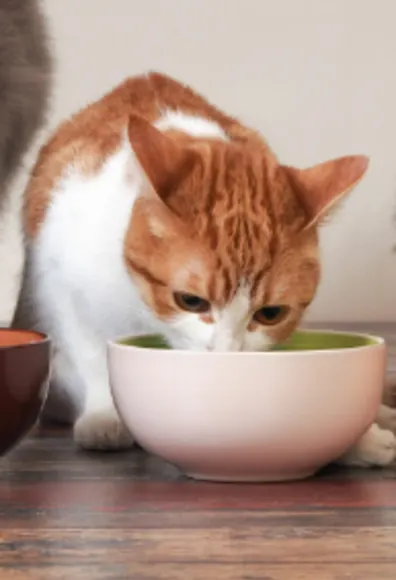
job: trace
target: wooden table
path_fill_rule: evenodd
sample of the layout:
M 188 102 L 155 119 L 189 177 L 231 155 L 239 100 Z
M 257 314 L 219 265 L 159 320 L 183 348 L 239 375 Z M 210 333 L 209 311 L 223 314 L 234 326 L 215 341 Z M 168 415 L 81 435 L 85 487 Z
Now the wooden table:
M 284 484 L 246 485 L 200 483 L 184 479 L 174 468 L 137 450 L 118 454 L 89 454 L 76 450 L 67 431 L 47 431 L 36 433 L 0 463 L 0 580 L 125 580 L 367 580 L 396 579 L 396 468 L 384 470 L 352 470 L 329 468 L 310 481 Z M 390 338 L 391 348 L 390 367 L 394 361 L 393 346 L 396 342 L 390 329 L 382 328 L 381 332 Z

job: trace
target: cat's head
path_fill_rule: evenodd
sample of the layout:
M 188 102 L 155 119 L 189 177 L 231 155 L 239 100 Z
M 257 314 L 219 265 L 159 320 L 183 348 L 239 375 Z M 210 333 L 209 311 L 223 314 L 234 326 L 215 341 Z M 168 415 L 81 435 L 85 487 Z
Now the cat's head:
M 144 179 L 140 196 L 136 201 L 125 244 L 126 260 L 144 301 L 158 320 L 161 328 L 174 347 L 193 350 L 235 350 L 260 351 L 287 337 L 296 327 L 315 294 L 320 276 L 317 229 L 324 216 L 361 178 L 369 161 L 363 156 L 344 157 L 304 170 L 279 165 L 267 148 L 258 142 L 240 143 L 215 140 L 189 141 L 176 134 L 164 134 L 142 119 L 135 117 L 130 122 L 129 137 L 137 159 L 144 172 Z

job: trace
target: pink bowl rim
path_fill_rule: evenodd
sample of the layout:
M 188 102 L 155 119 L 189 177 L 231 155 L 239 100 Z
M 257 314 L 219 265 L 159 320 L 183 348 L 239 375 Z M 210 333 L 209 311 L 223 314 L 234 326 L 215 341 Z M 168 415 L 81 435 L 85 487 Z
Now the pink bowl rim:
M 330 334 L 342 336 L 347 336 L 367 339 L 372 343 L 353 347 L 325 348 L 320 349 L 277 351 L 272 350 L 266 351 L 219 351 L 215 352 L 207 351 L 192 351 L 180 349 L 166 349 L 145 347 L 141 347 L 133 345 L 121 344 L 121 341 L 146 336 L 161 335 L 158 333 L 150 333 L 139 335 L 123 335 L 107 341 L 107 350 L 138 351 L 149 353 L 154 353 L 159 356 L 182 356 L 205 357 L 209 356 L 219 358 L 240 357 L 256 357 L 265 355 L 266 358 L 272 357 L 299 356 L 309 357 L 322 355 L 329 356 L 348 353 L 365 352 L 369 350 L 386 350 L 386 342 L 383 337 L 367 333 L 357 332 L 340 331 L 332 329 L 316 329 L 298 329 L 299 332 L 306 332 L 310 334 Z

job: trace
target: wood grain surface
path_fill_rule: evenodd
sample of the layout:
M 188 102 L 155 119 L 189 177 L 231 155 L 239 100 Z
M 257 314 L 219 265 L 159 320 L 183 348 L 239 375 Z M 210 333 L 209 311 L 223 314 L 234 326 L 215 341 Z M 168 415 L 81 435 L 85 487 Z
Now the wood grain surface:
M 284 580 L 396 580 L 396 468 L 381 470 L 352 470 L 330 467 L 312 479 L 297 483 L 252 485 L 202 483 L 186 479 L 172 467 L 140 450 L 111 454 L 85 453 L 76 449 L 67 431 L 46 429 L 35 433 L 0 463 L 0 580 Z M 396 327 L 376 327 L 363 329 L 387 336 L 390 346 L 389 371 L 396 367 Z

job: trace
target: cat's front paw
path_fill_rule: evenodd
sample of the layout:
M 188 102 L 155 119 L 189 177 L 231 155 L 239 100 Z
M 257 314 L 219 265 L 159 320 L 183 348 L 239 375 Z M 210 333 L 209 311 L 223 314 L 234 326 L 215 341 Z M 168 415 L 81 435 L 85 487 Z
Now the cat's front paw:
M 344 455 L 338 462 L 346 465 L 364 467 L 385 466 L 390 464 L 395 460 L 396 454 L 396 437 L 391 431 L 383 429 L 374 423 L 353 448 Z
M 127 449 L 133 445 L 133 439 L 114 409 L 92 412 L 84 414 L 76 421 L 74 428 L 74 441 L 83 448 L 89 450 L 114 450 Z

